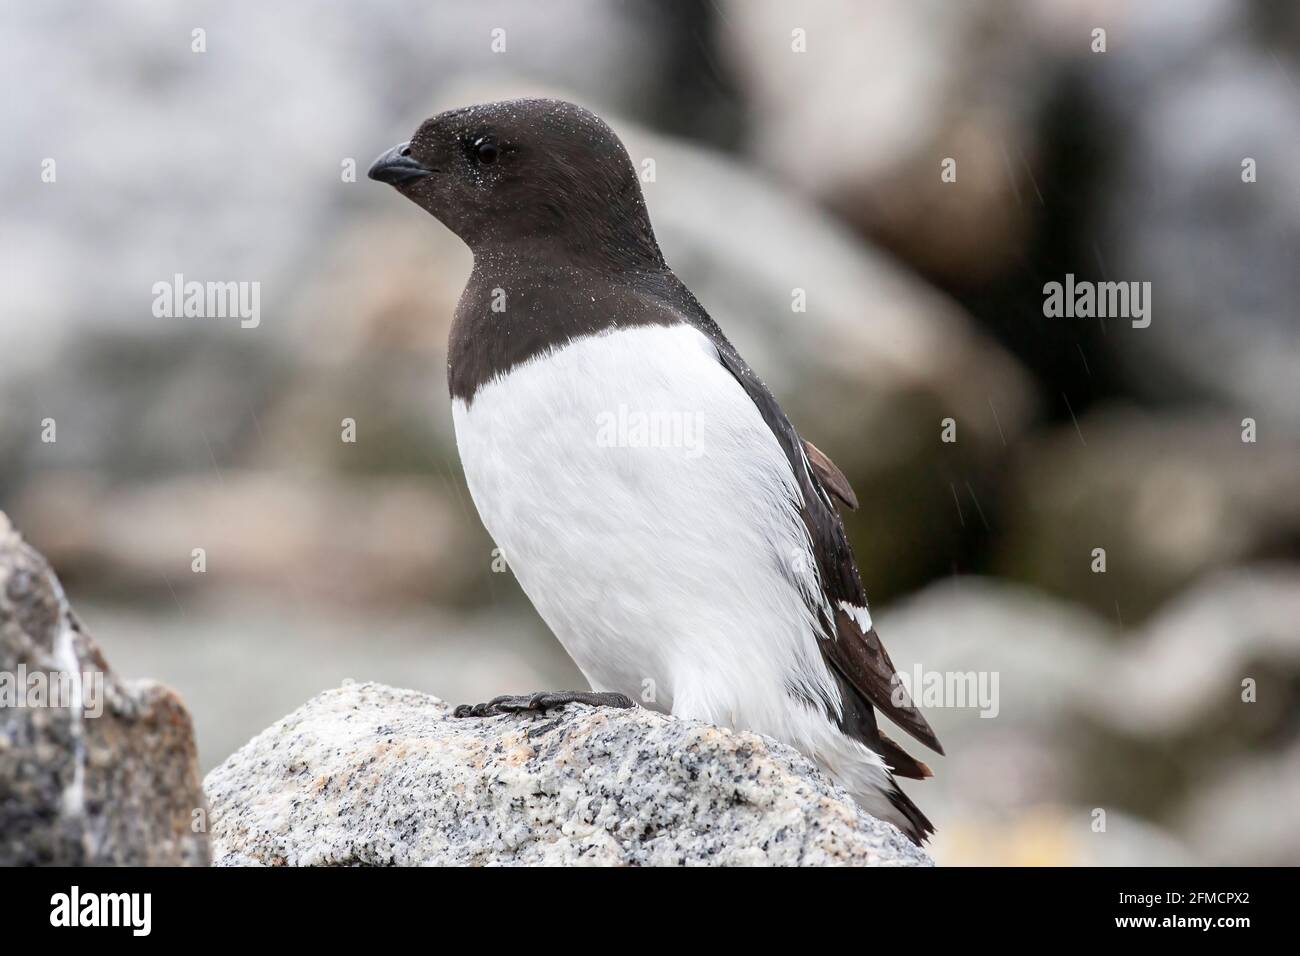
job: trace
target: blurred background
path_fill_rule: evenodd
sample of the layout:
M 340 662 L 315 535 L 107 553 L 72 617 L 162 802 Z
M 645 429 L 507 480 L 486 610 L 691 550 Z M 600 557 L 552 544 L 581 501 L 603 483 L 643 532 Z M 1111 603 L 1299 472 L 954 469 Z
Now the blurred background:
M 112 2 L 90 5 L 56 1 L 0 9 L 4 147 L 0 152 L 0 508 L 53 563 L 86 624 L 120 674 L 158 678 L 179 690 L 193 713 L 205 770 L 316 692 L 353 677 L 415 687 L 456 703 L 582 681 L 493 554 L 456 460 L 445 380 L 446 330 L 471 257 L 439 224 L 363 174 L 373 158 L 444 107 L 525 94 L 563 95 L 598 111 L 622 135 L 636 164 L 654 160 L 645 196 L 666 258 L 775 392 L 797 426 L 849 474 L 863 506 L 847 518 L 878 628 L 900 669 L 998 674 L 998 716 L 955 705 L 927 710 L 950 755 L 932 761 L 937 777 L 909 790 L 940 828 L 933 849 L 940 863 L 1300 863 L 1300 5 L 1203 0 L 988 2 L 497 2 Z M 1044 285 L 1075 279 L 1151 282 L 1151 322 L 1044 317 Z M 185 280 L 261 283 L 261 320 L 155 317 L 153 283 Z

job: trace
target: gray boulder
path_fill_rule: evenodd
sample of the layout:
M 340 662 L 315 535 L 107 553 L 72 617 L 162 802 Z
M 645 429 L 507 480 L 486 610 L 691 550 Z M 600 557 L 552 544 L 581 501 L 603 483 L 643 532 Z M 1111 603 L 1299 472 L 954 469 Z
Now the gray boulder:
M 23 541 L 0 511 L 0 865 L 206 865 L 209 858 L 204 797 L 200 787 L 195 743 L 188 713 L 176 694 L 153 682 L 124 682 L 111 672 L 94 641 L 82 629 L 45 559 Z
M 572 706 L 542 714 L 455 719 L 445 703 L 429 695 L 372 683 L 350 683 L 319 695 L 254 738 L 207 777 L 205 784 L 212 807 L 214 858 L 216 865 L 682 865 L 929 865 L 930 859 L 892 826 L 869 817 L 801 755 L 768 739 L 637 709 L 624 711 Z

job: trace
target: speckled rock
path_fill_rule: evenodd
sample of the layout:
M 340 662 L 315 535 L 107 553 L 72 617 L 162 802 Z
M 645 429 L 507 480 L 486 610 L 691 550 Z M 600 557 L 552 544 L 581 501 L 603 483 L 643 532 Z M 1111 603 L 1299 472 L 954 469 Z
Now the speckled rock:
M 123 682 L 109 668 L 94 641 L 83 631 L 45 559 L 23 541 L 0 511 L 0 865 L 207 865 L 206 807 L 199 780 L 196 747 L 189 715 L 177 695 L 154 682 Z
M 803 756 L 766 738 L 652 713 L 571 706 L 541 714 L 455 719 L 448 704 L 422 693 L 365 682 L 326 691 L 263 732 L 208 775 L 205 784 L 211 806 L 215 865 L 685 865 L 929 865 L 930 859 L 895 828 L 861 812 L 846 793 L 827 781 Z

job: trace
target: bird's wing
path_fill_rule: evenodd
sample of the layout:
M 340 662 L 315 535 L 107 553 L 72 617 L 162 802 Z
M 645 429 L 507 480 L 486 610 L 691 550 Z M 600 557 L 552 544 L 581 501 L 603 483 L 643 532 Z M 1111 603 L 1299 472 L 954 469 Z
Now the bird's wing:
M 826 489 L 851 510 L 857 510 L 858 500 L 847 478 L 843 473 L 827 455 L 809 441 L 804 440 L 802 444 L 808 461 L 817 477 Z
M 720 360 L 747 392 L 785 452 L 803 493 L 803 518 L 808 529 L 823 588 L 835 620 L 826 622 L 834 638 L 818 643 L 826 659 L 849 684 L 901 728 L 933 750 L 944 752 L 933 730 L 911 700 L 869 619 L 866 597 L 842 522 L 812 465 L 799 437 L 773 396 L 733 348 L 719 348 Z
M 686 320 L 706 334 L 716 347 L 721 364 L 734 376 L 758 409 L 783 450 L 803 495 L 802 516 L 807 528 L 824 595 L 833 620 L 826 620 L 826 610 L 819 611 L 830 638 L 817 642 L 846 694 L 841 726 L 879 752 L 889 750 L 897 768 L 913 768 L 916 775 L 927 775 L 925 765 L 902 753 L 898 746 L 880 735 L 869 707 L 852 708 L 850 698 L 860 695 L 921 743 L 941 754 L 943 750 L 933 730 L 909 696 L 870 621 L 865 594 L 842 521 L 831 500 L 828 488 L 852 507 L 857 500 L 840 470 L 813 446 L 803 442 L 769 390 L 747 364 L 687 289 L 674 280 L 666 296 Z

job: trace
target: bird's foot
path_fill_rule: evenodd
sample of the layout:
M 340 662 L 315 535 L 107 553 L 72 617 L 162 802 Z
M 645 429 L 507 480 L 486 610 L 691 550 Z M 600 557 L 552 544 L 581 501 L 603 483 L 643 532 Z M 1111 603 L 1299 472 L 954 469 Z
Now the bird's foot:
M 499 696 L 485 703 L 458 705 L 453 712 L 453 716 L 458 718 L 491 716 L 503 714 L 534 711 L 539 712 L 571 703 L 621 708 L 630 708 L 634 706 L 633 701 L 625 695 L 612 692 L 543 691 L 527 695 L 511 695 Z

